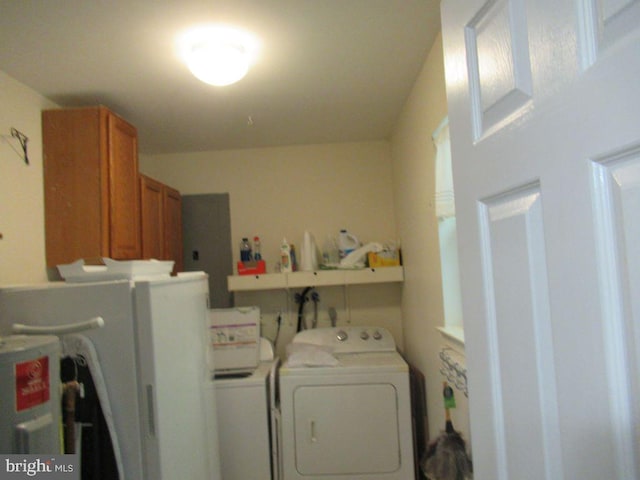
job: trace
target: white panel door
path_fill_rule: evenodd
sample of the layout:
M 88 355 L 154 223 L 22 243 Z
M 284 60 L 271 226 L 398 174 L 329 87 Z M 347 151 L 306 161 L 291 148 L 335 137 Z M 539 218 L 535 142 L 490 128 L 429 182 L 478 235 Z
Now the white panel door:
M 441 9 L 453 163 L 469 387 L 471 430 L 476 480 L 640 479 L 640 86 L 640 0 L 443 0 Z

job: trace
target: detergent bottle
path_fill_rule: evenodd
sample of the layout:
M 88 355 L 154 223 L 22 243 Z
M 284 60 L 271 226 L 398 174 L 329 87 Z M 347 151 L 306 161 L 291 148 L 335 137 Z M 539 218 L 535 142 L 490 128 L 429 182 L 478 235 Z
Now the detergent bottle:
M 346 229 L 341 229 L 338 238 L 338 246 L 340 259 L 342 259 L 350 253 L 359 247 L 359 242 L 357 238 L 353 234 L 348 233 Z

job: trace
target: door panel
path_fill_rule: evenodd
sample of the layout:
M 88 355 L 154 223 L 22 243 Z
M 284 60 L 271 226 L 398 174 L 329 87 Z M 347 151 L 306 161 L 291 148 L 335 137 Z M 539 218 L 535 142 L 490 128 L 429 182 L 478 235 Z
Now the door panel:
M 640 289 L 640 221 L 637 216 L 640 211 L 640 145 L 613 155 L 596 159 L 593 164 L 593 178 L 598 248 L 597 257 L 600 269 L 600 287 L 603 299 L 602 314 L 607 321 L 603 324 L 611 400 L 611 417 L 618 456 L 617 461 L 623 471 L 632 476 L 634 470 L 632 449 L 640 435 L 640 408 L 637 400 L 640 396 L 640 324 L 637 320 L 640 316 L 640 299 L 637 294 Z
M 164 190 L 163 206 L 164 212 L 164 224 L 165 228 L 164 235 L 164 246 L 163 250 L 164 258 L 174 260 L 174 272 L 182 272 L 184 269 L 182 231 L 182 198 L 179 191 L 165 185 Z
M 294 392 L 294 408 L 296 463 L 296 470 L 302 475 L 357 475 L 389 473 L 396 471 L 400 468 L 400 456 L 397 393 L 394 386 L 390 384 L 354 384 L 350 385 L 322 385 L 298 387 Z
M 441 7 L 457 219 L 475 477 L 479 479 L 640 479 L 639 351 L 640 347 L 640 240 L 639 213 L 640 89 L 636 88 L 640 72 L 640 24 L 638 1 L 506 0 L 443 0 Z
M 109 197 L 110 241 L 110 254 L 113 259 L 139 259 L 142 252 L 140 237 L 140 212 L 138 158 L 137 133 L 134 127 L 115 115 L 109 114 L 108 118 L 109 152 L 109 177 L 110 193 Z
M 140 175 L 141 228 L 142 256 L 145 259 L 155 259 L 160 260 L 164 259 L 163 240 L 165 228 L 164 222 L 163 201 L 163 185 L 159 182 L 151 178 L 144 175 Z
M 205 271 L 209 276 L 209 284 L 211 308 L 227 308 L 233 306 L 233 296 L 228 290 L 226 277 L 233 274 L 233 257 L 231 241 L 230 199 L 228 194 L 202 194 L 198 195 L 182 195 L 182 227 L 184 271 Z
M 532 89 L 526 21 L 524 15 L 524 5 L 522 1 L 499 1 L 486 3 L 465 28 L 465 38 L 468 55 L 469 75 L 474 125 L 474 136 L 476 140 L 499 126 L 501 122 L 514 117 L 524 107 L 528 104 L 532 94 Z M 490 55 L 494 45 L 501 45 L 494 55 Z
M 483 201 L 479 210 L 487 313 L 487 343 L 494 356 L 490 370 L 493 402 L 494 432 L 498 468 L 506 478 L 520 478 L 519 466 L 525 462 L 519 457 L 525 453 L 537 457 L 539 461 L 529 473 L 534 478 L 561 478 L 561 459 L 559 453 L 558 413 L 554 403 L 556 396 L 552 330 L 549 306 L 541 196 L 539 185 L 533 184 Z
M 593 64 L 617 43 L 630 34 L 640 21 L 640 1 L 636 0 L 579 0 L 577 13 L 580 36 L 582 42 L 581 47 L 582 63 L 585 69 Z

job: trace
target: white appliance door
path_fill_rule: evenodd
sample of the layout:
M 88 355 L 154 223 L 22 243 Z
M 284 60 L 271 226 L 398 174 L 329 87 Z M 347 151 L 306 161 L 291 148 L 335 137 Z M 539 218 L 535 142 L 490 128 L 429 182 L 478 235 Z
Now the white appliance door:
M 162 480 L 188 479 L 201 480 L 220 480 L 216 422 L 215 417 L 215 394 L 214 385 L 208 373 L 206 358 L 208 331 L 208 286 L 205 274 L 135 284 L 135 301 L 139 354 L 142 418 L 145 428 L 144 440 L 146 460 L 146 478 Z
M 640 3 L 636 0 L 444 0 L 441 6 L 459 246 L 475 478 L 479 480 L 537 479 L 543 480 L 640 479 L 640 141 Z
M 296 388 L 293 395 L 296 469 L 301 476 L 322 476 L 333 475 L 337 478 L 346 478 L 350 475 L 376 475 L 394 472 L 401 468 L 397 395 L 395 387 L 390 384 L 347 384 L 343 385 L 309 385 Z

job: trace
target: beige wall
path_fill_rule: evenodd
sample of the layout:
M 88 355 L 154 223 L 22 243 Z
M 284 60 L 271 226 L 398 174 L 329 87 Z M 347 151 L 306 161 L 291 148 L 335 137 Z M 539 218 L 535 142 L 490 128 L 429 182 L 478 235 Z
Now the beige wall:
M 145 173 L 173 186 L 185 194 L 214 193 L 230 193 L 232 239 L 234 258 L 239 256 L 239 244 L 242 237 L 261 236 L 263 253 L 270 272 L 274 268 L 278 255 L 280 242 L 284 236 L 297 246 L 301 245 L 305 229 L 311 231 L 320 246 L 327 234 L 337 235 L 340 228 L 346 228 L 362 241 L 381 241 L 396 240 L 393 201 L 391 160 L 389 143 L 377 142 L 298 146 L 146 156 L 140 156 L 140 169 Z
M 430 434 L 433 439 L 445 427 L 442 394 L 442 380 L 438 354 L 445 341 L 436 328 L 444 326 L 444 320 L 437 223 L 434 206 L 434 170 L 435 150 L 430 136 L 447 114 L 442 45 L 442 38 L 440 34 L 431 50 L 396 126 L 391 145 L 393 164 L 395 217 L 399 235 L 403 240 L 403 252 L 405 279 L 402 295 L 402 318 L 405 351 L 410 362 L 424 373 L 427 381 L 427 401 Z M 462 430 L 468 440 L 468 413 L 466 399 L 462 393 L 456 391 L 457 409 L 452 412 L 454 427 Z
M 0 71 L 0 232 L 3 236 L 0 240 L 0 285 L 39 282 L 47 281 L 45 262 L 43 189 L 42 180 L 42 158 L 41 109 L 52 108 L 56 106 L 37 93 Z M 22 153 L 18 140 L 9 137 L 12 126 L 28 137 L 28 155 L 30 164 L 26 165 L 21 157 Z

